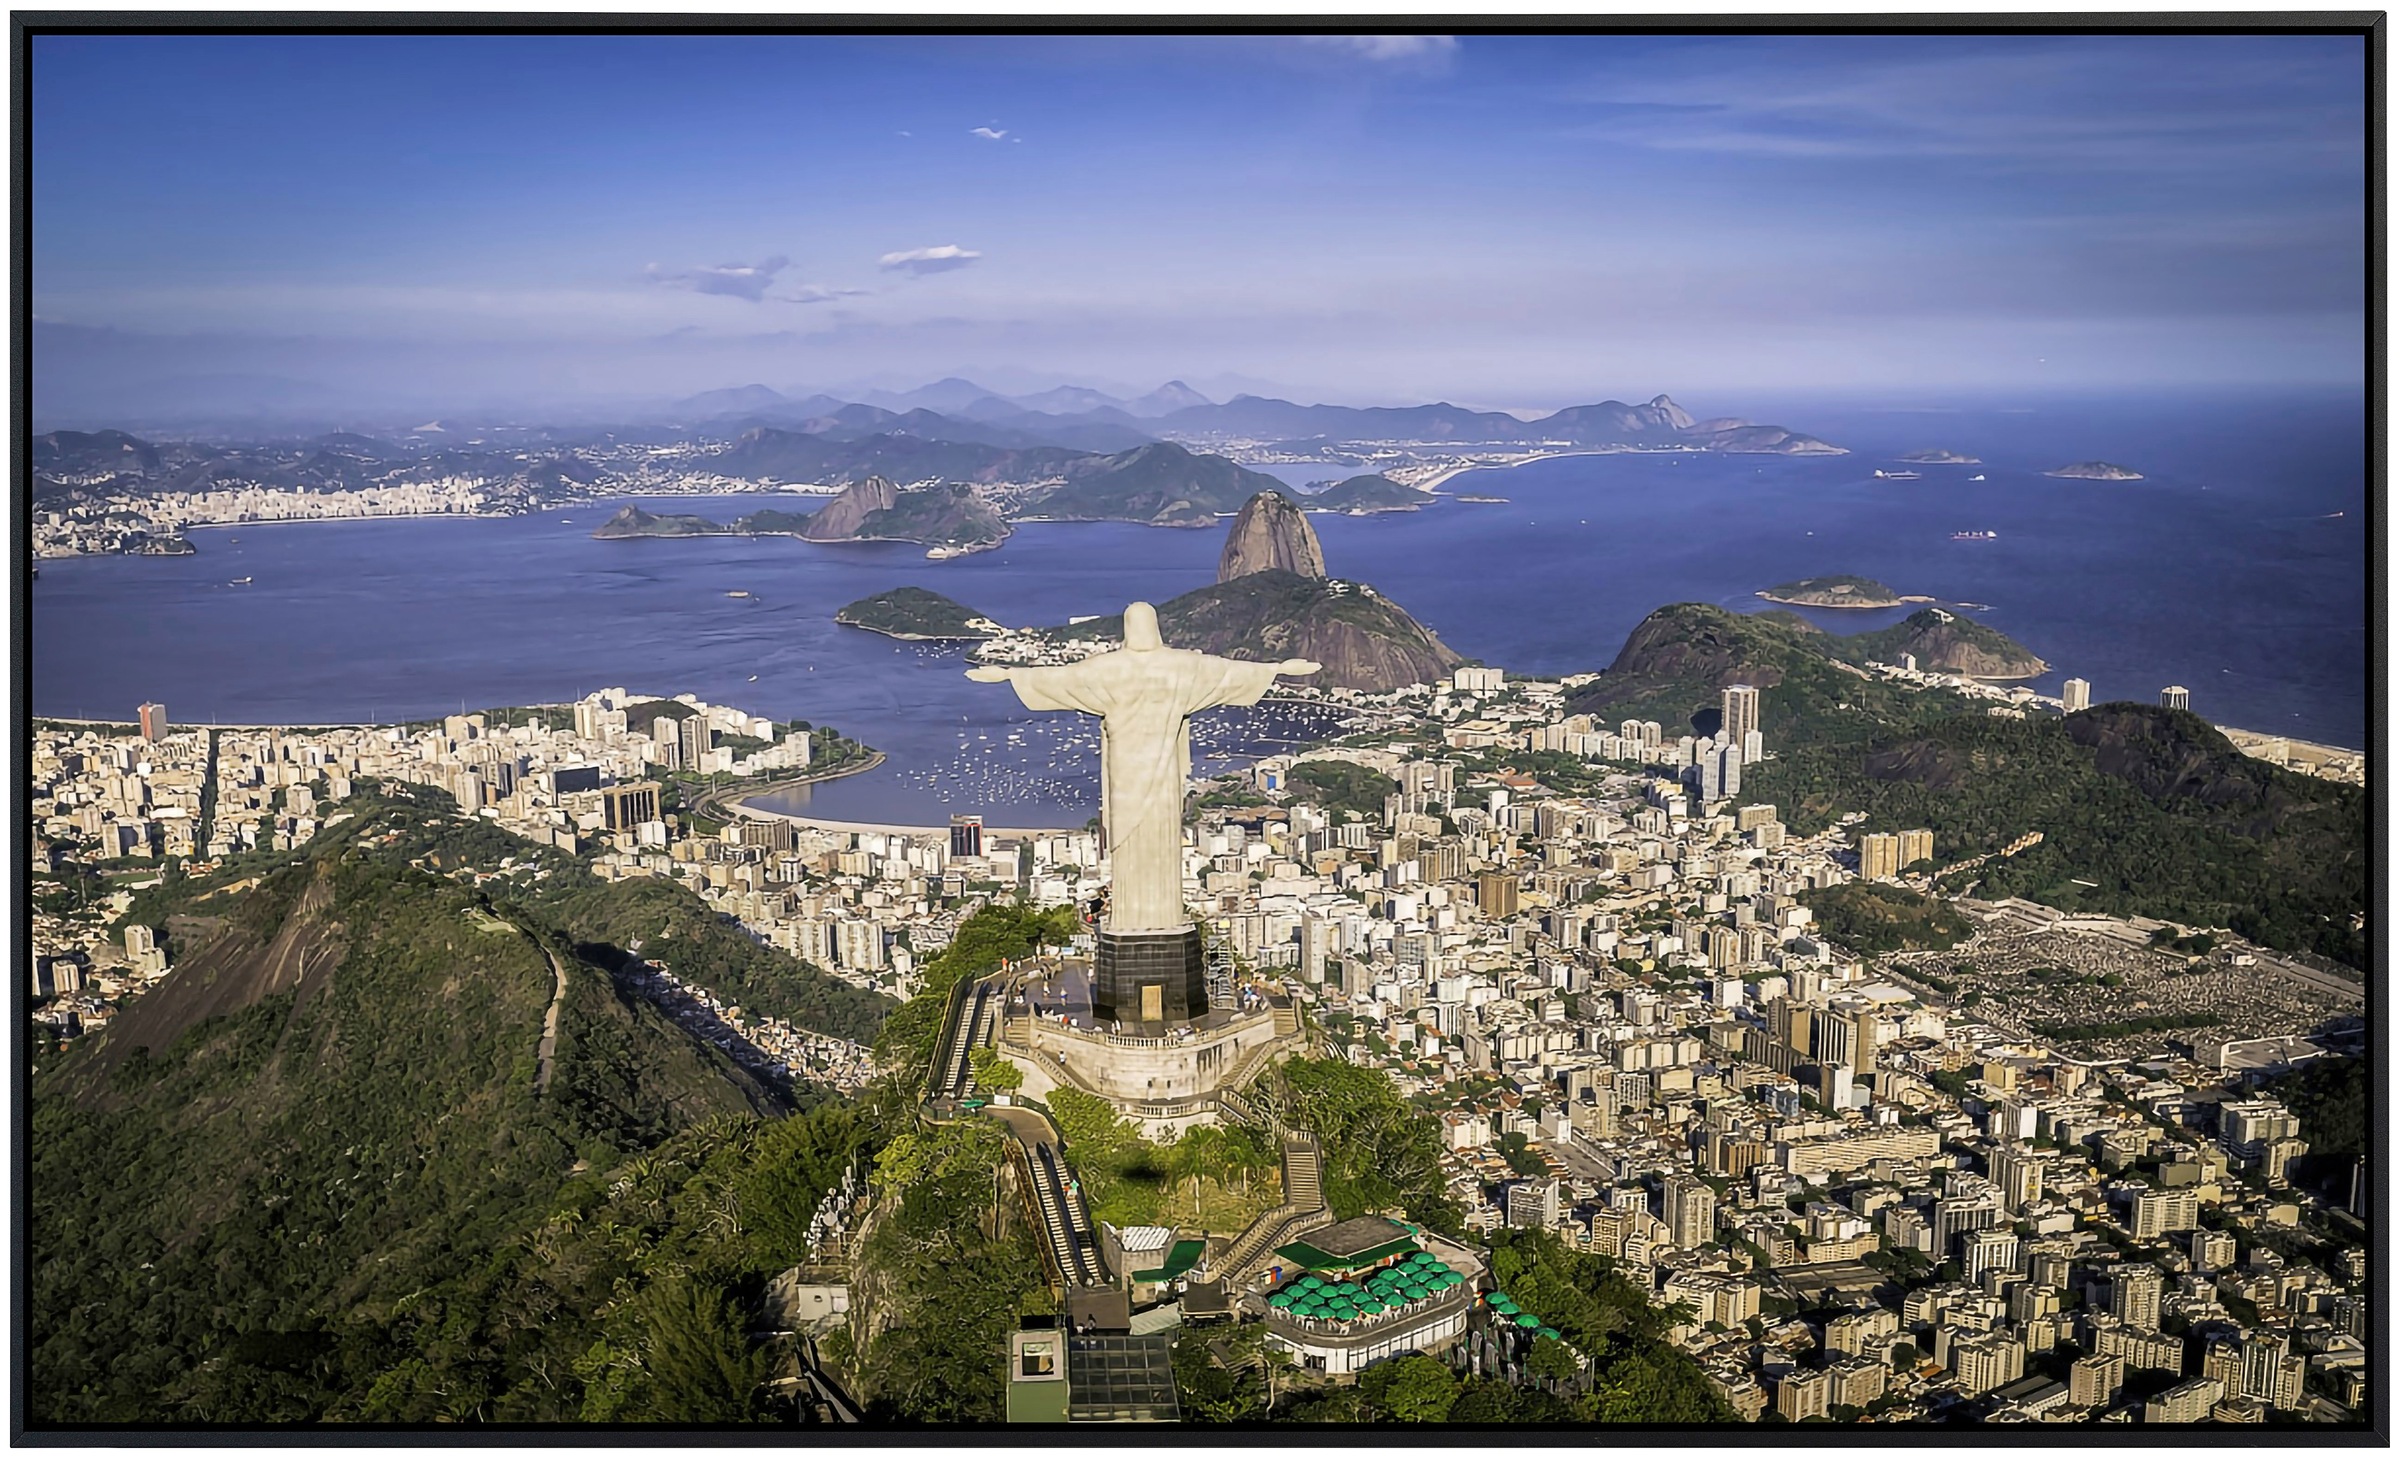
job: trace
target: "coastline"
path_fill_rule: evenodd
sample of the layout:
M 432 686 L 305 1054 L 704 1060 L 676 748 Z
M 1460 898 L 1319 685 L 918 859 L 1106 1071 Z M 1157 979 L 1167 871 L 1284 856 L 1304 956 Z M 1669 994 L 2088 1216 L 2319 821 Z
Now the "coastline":
M 173 529 L 179 531 L 388 520 L 414 520 L 448 518 L 463 520 L 495 520 L 510 519 L 535 514 L 531 512 L 508 512 L 427 511 L 423 512 L 384 512 L 302 517 L 284 517 L 181 523 Z
M 973 643 L 989 641 L 992 635 L 982 634 L 940 634 L 914 633 L 883 628 L 845 618 L 837 613 L 833 621 L 838 625 L 866 631 L 900 641 L 959 643 Z
M 1451 468 L 1423 482 L 1409 483 L 1414 489 L 1432 494 L 1440 487 L 1456 477 L 1476 471 L 1511 469 L 1528 464 L 1563 458 L 1634 453 L 1628 450 L 1589 449 L 1538 454 L 1519 460 L 1472 463 Z M 1678 450 L 1658 453 L 1683 453 Z
M 1934 599 L 1922 597 L 1901 597 L 1889 602 L 1864 602 L 1847 599 L 1831 601 L 1816 601 L 1778 597 L 1764 590 L 1754 593 L 1756 597 L 1777 605 L 1842 610 L 1881 610 L 1899 607 L 1911 602 L 1930 602 Z

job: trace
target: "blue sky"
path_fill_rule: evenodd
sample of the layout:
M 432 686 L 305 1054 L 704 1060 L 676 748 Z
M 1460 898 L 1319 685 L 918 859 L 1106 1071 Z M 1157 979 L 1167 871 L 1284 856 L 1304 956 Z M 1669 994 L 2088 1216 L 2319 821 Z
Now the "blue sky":
M 36 405 L 190 393 L 444 403 L 633 399 L 735 384 L 903 387 L 957 371 L 1007 390 L 1074 380 L 1144 390 L 1167 378 L 1360 402 L 1441 398 L 1524 409 L 1609 396 L 1806 388 L 2022 389 L 2357 382 L 2364 336 L 2364 43 L 2358 37 L 1304 37 L 38 37 L 33 43 Z

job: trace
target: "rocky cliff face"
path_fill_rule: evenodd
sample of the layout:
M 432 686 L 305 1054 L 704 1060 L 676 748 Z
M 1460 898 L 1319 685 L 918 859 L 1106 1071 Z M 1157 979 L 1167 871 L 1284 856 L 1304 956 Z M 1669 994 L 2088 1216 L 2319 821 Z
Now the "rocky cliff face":
M 807 539 L 821 541 L 848 540 L 856 537 L 867 518 L 874 513 L 891 509 L 898 502 L 899 492 L 888 480 L 872 475 L 846 489 L 811 517 L 799 534 Z
M 1255 494 L 1245 503 L 1232 526 L 1220 557 L 1217 579 L 1220 584 L 1260 571 L 1279 569 L 1307 578 L 1324 579 L 1326 570 L 1320 542 L 1301 510 L 1282 494 L 1268 491 Z

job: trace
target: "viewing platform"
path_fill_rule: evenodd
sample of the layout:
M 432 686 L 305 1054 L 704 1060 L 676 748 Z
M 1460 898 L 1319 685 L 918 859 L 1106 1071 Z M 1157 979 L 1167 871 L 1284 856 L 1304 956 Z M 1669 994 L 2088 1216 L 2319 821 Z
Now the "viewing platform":
M 1141 1126 L 1144 1137 L 1169 1141 L 1191 1126 L 1219 1122 L 1221 1094 L 1243 1088 L 1276 1059 L 1298 1051 L 1302 1043 L 1298 1016 L 1288 999 L 1255 987 L 1237 988 L 1235 1006 L 1213 1009 L 1158 1034 L 1122 1032 L 1116 1023 L 1103 1024 L 1091 1014 L 1088 964 L 1078 959 L 1044 959 L 1003 992 L 994 1046 L 1025 1073 L 1027 1097 L 1041 1099 L 1057 1088 L 1070 1087 L 1108 1100 Z

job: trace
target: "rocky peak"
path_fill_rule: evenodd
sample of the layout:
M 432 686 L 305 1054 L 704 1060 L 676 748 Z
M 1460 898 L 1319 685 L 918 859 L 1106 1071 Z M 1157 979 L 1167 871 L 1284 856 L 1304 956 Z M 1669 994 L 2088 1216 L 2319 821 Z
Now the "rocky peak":
M 842 540 L 855 536 L 867 518 L 877 512 L 891 509 L 899 500 L 897 489 L 883 477 L 872 475 L 849 487 L 809 518 L 799 535 L 812 540 Z
M 1678 430 L 1690 430 L 1695 423 L 1694 419 L 1668 396 L 1662 393 L 1648 402 L 1650 409 L 1660 412 L 1670 426 Z
M 1314 531 L 1299 508 L 1291 500 L 1277 492 L 1263 490 L 1245 503 L 1233 524 L 1220 557 L 1217 581 L 1222 583 L 1257 572 L 1278 568 L 1309 579 L 1327 577 L 1321 545 Z

